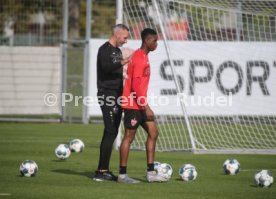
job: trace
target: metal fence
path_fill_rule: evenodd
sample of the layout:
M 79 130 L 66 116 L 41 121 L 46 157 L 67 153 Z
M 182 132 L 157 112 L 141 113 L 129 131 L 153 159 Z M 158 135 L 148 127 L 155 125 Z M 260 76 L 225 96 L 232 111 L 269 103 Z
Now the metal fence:
M 48 46 L 59 45 L 62 39 L 62 32 L 64 17 L 64 12 L 63 8 L 64 0 L 0 0 L 0 45 L 13 46 Z M 94 0 L 92 3 L 91 24 L 92 22 L 92 31 L 91 36 L 95 38 L 107 38 L 110 33 L 110 27 L 115 24 L 116 18 L 116 1 L 112 0 Z M 81 40 L 85 38 L 86 24 L 86 0 L 69 0 L 68 37 L 69 40 Z
M 19 46 L 50 46 L 57 45 L 60 41 L 62 30 L 62 26 L 63 16 L 62 9 L 63 1 L 51 1 L 47 0 L 43 1 L 33 0 L 1 0 L 0 7 L 0 18 L 1 16 L 0 25 L 0 34 L 1 36 L 0 45 Z
M 2 86 L 0 89 L 0 105 L 6 109 L 5 103 L 9 101 L 5 92 L 6 92 L 17 94 L 18 81 L 21 77 L 19 73 L 24 70 L 24 74 L 32 74 L 32 70 L 37 70 L 38 74 L 39 68 L 33 68 L 35 64 L 24 63 L 25 68 L 20 68 L 20 65 L 16 65 L 16 69 L 10 67 L 15 65 L 12 59 L 18 56 L 14 50 L 17 47 L 31 47 L 35 51 L 37 47 L 41 47 L 52 46 L 56 48 L 61 48 L 61 55 L 62 70 L 60 78 L 61 88 L 59 94 L 66 92 L 79 96 L 85 94 L 86 85 L 87 81 L 85 76 L 87 68 L 87 41 L 90 37 L 97 38 L 109 38 L 111 27 L 115 24 L 116 18 L 116 1 L 112 0 L 20 0 L 0 0 L 0 48 L 9 48 L 9 51 L 14 53 L 9 55 L 10 60 L 5 56 L 0 56 L 1 65 L 0 68 L 0 78 Z M 48 121 L 52 118 L 69 122 L 82 121 L 84 112 L 83 107 L 68 103 L 65 107 L 60 107 L 60 114 L 46 114 L 42 112 L 38 115 L 28 114 L 12 114 L 0 113 L 0 120 L 5 121 Z M 31 57 L 37 55 L 28 53 L 28 60 L 38 60 Z M 33 82 L 30 86 L 30 90 L 36 83 Z M 92 9 L 88 9 L 88 2 Z M 11 108 L 16 108 L 13 104 Z M 8 86 L 11 90 L 7 90 Z M 46 90 L 41 92 L 47 92 L 47 88 Z M 87 27 L 90 27 L 88 32 Z

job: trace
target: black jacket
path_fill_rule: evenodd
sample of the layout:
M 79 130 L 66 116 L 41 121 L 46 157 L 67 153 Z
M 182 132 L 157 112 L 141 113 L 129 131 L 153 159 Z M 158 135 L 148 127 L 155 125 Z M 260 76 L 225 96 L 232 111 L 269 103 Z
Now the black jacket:
M 97 58 L 97 83 L 98 91 L 101 92 L 110 91 L 114 91 L 120 93 L 122 92 L 123 86 L 123 68 L 121 63 L 122 57 L 122 53 L 120 49 L 111 45 L 108 41 L 99 48 Z

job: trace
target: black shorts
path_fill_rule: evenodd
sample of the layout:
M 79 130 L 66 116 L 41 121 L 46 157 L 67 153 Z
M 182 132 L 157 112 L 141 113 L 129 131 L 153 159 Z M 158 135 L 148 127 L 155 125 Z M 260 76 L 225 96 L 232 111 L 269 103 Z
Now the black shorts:
M 128 129 L 136 129 L 142 124 L 145 122 L 150 121 L 154 121 L 149 119 L 148 119 L 144 110 L 126 109 L 124 109 L 124 127 Z

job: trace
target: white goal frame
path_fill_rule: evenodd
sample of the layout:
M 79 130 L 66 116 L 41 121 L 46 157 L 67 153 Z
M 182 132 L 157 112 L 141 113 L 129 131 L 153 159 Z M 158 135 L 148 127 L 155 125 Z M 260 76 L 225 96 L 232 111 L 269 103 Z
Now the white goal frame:
M 197 153 L 224 153 L 267 154 L 276 154 L 276 107 L 272 106 L 275 113 L 271 115 L 239 115 L 225 116 L 195 115 L 187 113 L 187 109 L 182 101 L 180 101 L 181 109 L 181 115 L 157 115 L 157 123 L 161 123 L 159 130 L 159 141 L 157 144 L 157 151 L 179 151 Z M 256 28 L 257 31 L 249 34 L 258 35 L 252 40 L 251 36 L 245 34 L 242 16 L 243 14 L 254 17 L 256 16 L 265 18 L 273 16 L 268 12 L 263 15 L 258 12 L 258 7 L 250 9 L 250 2 L 243 12 L 241 0 L 233 0 L 228 4 L 236 4 L 235 8 L 228 5 L 224 7 L 223 0 L 218 5 L 211 0 L 204 1 L 198 0 L 194 1 L 188 0 L 139 0 L 135 1 L 127 0 L 117 0 L 117 18 L 116 23 L 124 23 L 132 29 L 133 25 L 131 20 L 135 20 L 130 15 L 132 11 L 126 11 L 124 6 L 130 4 L 134 7 L 134 11 L 140 12 L 138 4 L 142 2 L 147 7 L 147 3 L 150 3 L 155 13 L 155 20 L 158 25 L 151 28 L 158 28 L 158 33 L 163 39 L 159 41 L 165 49 L 166 55 L 177 93 L 181 93 L 181 89 L 179 83 L 175 63 L 172 57 L 170 44 L 173 39 L 168 37 L 168 31 L 164 25 L 162 15 L 169 15 L 162 10 L 162 6 L 167 3 L 178 4 L 187 4 L 187 7 L 195 10 L 199 9 L 206 10 L 214 16 L 217 12 L 229 13 L 233 14 L 236 22 L 228 26 L 234 26 L 235 33 L 230 32 L 229 35 L 223 36 L 221 32 L 220 36 L 228 39 L 232 42 L 243 42 L 239 39 L 247 37 L 246 43 L 260 41 L 269 42 L 272 46 L 276 45 L 276 39 L 273 31 L 272 24 L 262 24 L 263 22 L 259 22 L 260 27 Z M 136 135 L 136 139 L 132 145 L 132 149 L 137 150 L 145 150 L 144 142 L 147 136 L 139 129 Z M 201 35 L 203 40 L 208 40 L 208 30 L 202 29 L 203 33 L 198 33 L 194 37 Z M 119 135 L 115 145 L 117 149 L 120 145 L 123 131 L 123 126 L 121 126 Z M 210 139 L 203 133 L 207 133 L 215 130 L 214 138 Z M 233 138 L 228 136 L 240 130 L 243 135 L 239 137 L 238 133 Z M 194 23 L 199 23 L 194 16 L 189 19 L 189 24 Z M 258 143 L 258 139 L 263 139 L 257 133 L 264 133 L 265 139 Z M 261 37 L 262 32 L 261 28 L 270 32 Z M 214 35 L 213 41 L 220 41 L 219 35 Z M 222 23 L 216 26 L 226 26 L 228 22 L 224 22 L 221 18 Z M 256 137 L 251 138 L 250 131 L 255 131 Z M 218 141 L 225 142 L 225 147 L 219 143 L 214 143 Z M 170 139 L 177 143 L 165 143 Z M 181 132 L 186 131 L 186 136 L 182 137 Z M 224 135 L 216 134 L 221 129 Z M 147 20 L 146 16 L 139 16 L 143 20 Z M 251 142 L 247 145 L 246 135 Z M 131 37 L 135 39 L 135 35 L 131 32 Z M 213 141 L 214 147 L 208 145 Z M 230 144 L 236 141 L 240 142 L 237 144 Z M 246 21 L 250 25 L 255 24 L 250 22 Z M 172 125 L 167 121 L 173 121 Z M 187 145 L 181 143 L 186 141 Z M 264 2 L 263 6 L 268 6 Z M 270 142 L 266 145 L 266 141 Z M 190 40 L 186 38 L 183 40 Z

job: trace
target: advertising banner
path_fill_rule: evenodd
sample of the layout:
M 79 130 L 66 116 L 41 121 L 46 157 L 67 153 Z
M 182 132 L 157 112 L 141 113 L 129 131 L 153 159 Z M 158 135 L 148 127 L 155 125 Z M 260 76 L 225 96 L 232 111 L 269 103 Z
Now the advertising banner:
M 176 41 L 169 41 L 169 51 L 172 63 L 175 69 L 176 77 L 179 87 L 179 91 L 177 91 L 173 75 L 163 41 L 159 41 L 157 49 L 153 52 L 149 53 L 151 79 L 148 92 L 148 101 L 156 115 L 181 115 L 182 111 L 181 104 L 185 106 L 186 112 L 190 115 L 212 116 L 221 115 L 276 115 L 276 43 L 270 42 L 198 42 Z M 90 39 L 90 46 L 89 95 L 92 100 L 89 110 L 90 115 L 102 115 L 96 100 L 97 87 L 96 82 L 96 66 L 97 54 L 98 48 L 107 40 L 97 39 Z M 130 40 L 122 47 L 122 52 L 128 54 L 133 50 L 139 49 L 142 41 L 136 40 Z

